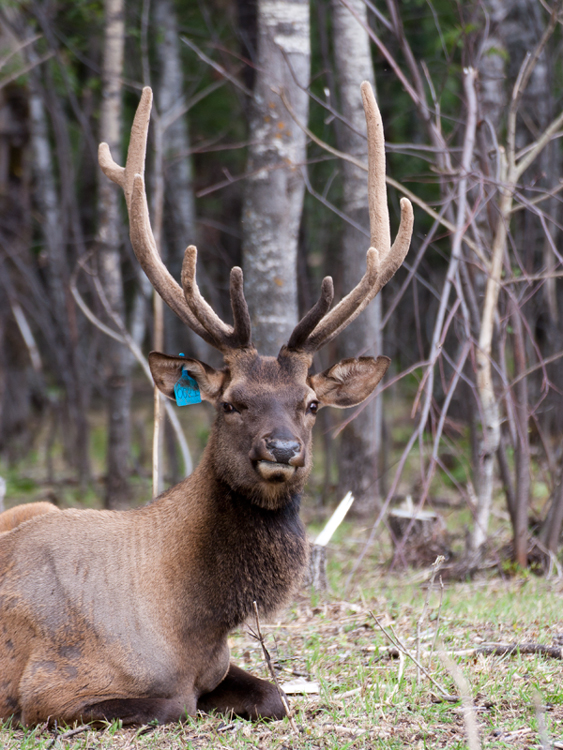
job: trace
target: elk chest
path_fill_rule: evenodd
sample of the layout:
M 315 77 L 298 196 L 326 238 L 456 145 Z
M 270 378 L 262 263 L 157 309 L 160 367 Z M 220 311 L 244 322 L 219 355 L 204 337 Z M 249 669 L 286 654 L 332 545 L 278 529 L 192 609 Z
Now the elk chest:
M 199 551 L 205 578 L 201 590 L 200 611 L 229 630 L 239 625 L 253 613 L 253 601 L 257 602 L 260 615 L 271 613 L 283 604 L 299 582 L 308 557 L 308 548 L 305 529 L 298 515 L 300 500 L 298 496 L 290 499 L 287 505 L 275 511 L 263 509 L 252 504 L 248 499 L 230 490 L 217 498 L 214 504 L 213 518 Z

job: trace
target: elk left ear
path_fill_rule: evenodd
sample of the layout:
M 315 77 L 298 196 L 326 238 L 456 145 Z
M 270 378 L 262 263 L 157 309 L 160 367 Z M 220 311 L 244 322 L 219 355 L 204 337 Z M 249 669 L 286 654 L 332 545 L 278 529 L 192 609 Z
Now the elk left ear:
M 346 359 L 333 366 L 324 372 L 310 377 L 309 383 L 315 392 L 321 406 L 331 406 L 339 408 L 344 408 L 354 406 L 365 400 L 373 391 L 385 374 L 391 361 L 388 357 L 381 356 L 376 359 L 369 357 L 361 357 L 357 359 Z

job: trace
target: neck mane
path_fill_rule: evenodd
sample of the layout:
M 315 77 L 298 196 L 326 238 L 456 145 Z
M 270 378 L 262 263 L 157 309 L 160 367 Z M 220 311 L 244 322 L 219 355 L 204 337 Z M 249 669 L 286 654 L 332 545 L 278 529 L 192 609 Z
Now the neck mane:
M 230 630 L 238 626 L 254 612 L 253 602 L 256 601 L 261 616 L 271 613 L 284 604 L 299 582 L 308 557 L 308 545 L 305 529 L 299 517 L 301 494 L 295 494 L 280 508 L 271 510 L 258 506 L 207 471 L 200 473 L 197 469 L 189 479 L 199 485 L 197 506 L 191 507 L 185 522 L 191 526 L 191 517 L 197 517 L 197 532 L 189 535 L 197 546 L 197 568 L 206 572 L 199 584 L 201 588 L 200 607 L 202 621 Z M 206 469 L 204 457 L 198 468 Z

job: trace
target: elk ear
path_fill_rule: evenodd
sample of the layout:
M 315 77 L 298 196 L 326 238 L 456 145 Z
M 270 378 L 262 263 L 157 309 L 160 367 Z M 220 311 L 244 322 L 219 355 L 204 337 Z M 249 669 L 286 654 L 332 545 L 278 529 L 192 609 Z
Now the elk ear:
M 190 376 L 196 380 L 199 386 L 202 400 L 214 403 L 221 390 L 225 376 L 224 371 L 219 371 L 198 360 L 181 357 L 174 357 L 156 352 L 151 352 L 148 357 L 150 369 L 155 383 L 159 390 L 171 400 L 175 400 L 174 387 L 181 376 L 183 368 L 187 370 Z
M 331 406 L 339 408 L 344 408 L 354 406 L 365 400 L 373 391 L 385 374 L 391 361 L 388 357 L 381 356 L 376 359 L 369 357 L 361 357 L 357 359 L 345 359 L 322 373 L 311 376 L 309 382 L 316 394 L 321 406 Z

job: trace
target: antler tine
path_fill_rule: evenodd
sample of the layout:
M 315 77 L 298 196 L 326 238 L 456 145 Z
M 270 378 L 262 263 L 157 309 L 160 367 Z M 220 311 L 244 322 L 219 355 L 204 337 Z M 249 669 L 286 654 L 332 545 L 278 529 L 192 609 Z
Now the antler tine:
M 375 99 L 371 85 L 368 81 L 364 81 L 360 87 L 365 114 L 367 130 L 368 156 L 368 199 L 370 223 L 370 246 L 378 249 L 382 255 L 391 247 L 389 214 L 387 200 L 381 200 L 381 196 L 386 196 L 385 174 L 386 170 L 385 145 L 383 125 L 381 115 Z
M 334 295 L 334 289 L 332 277 L 325 277 L 322 283 L 321 294 L 317 302 L 301 320 L 297 325 L 293 331 L 287 345 L 287 349 L 301 349 L 305 344 L 309 336 L 328 311 L 332 302 Z
M 367 254 L 367 269 L 359 284 L 331 311 L 324 315 L 313 330 L 299 345 L 302 350 L 312 353 L 333 339 L 358 316 L 400 267 L 409 248 L 413 225 L 413 212 L 411 202 L 405 198 L 401 199 L 401 221 L 395 242 L 391 245 L 385 174 L 385 154 L 383 125 L 378 107 L 369 82 L 365 81 L 360 85 L 366 118 L 368 138 L 368 198 L 370 221 L 371 246 Z M 296 331 L 289 340 L 293 341 Z
M 409 248 L 413 225 L 412 205 L 408 199 L 402 198 L 400 202 L 401 210 L 400 225 L 395 242 L 391 245 L 389 214 L 387 200 L 378 200 L 378 196 L 386 196 L 385 167 L 385 143 L 382 119 L 371 85 L 367 80 L 360 85 L 366 119 L 368 148 L 368 200 L 370 220 L 370 245 L 380 250 L 381 264 L 381 277 L 388 277 L 381 284 L 374 295 L 383 287 L 401 265 Z
M 147 138 L 153 99 L 151 87 L 144 87 L 137 109 L 132 126 L 125 168 L 120 166 L 113 160 L 108 144 L 104 142 L 99 145 L 98 158 L 101 169 L 108 178 L 123 188 L 128 211 L 130 207 L 134 178 L 138 174 L 144 177 L 145 167 Z
M 197 249 L 193 245 L 188 247 L 185 253 L 182 269 L 182 283 L 185 299 L 191 310 L 207 333 L 211 340 L 208 342 L 224 353 L 235 348 L 242 348 L 251 346 L 251 328 L 250 317 L 243 291 L 243 278 L 241 269 L 237 267 L 232 269 L 230 286 L 231 298 L 231 304 L 235 323 L 234 327 L 224 323 L 202 296 L 196 281 Z
M 147 137 L 152 103 L 152 90 L 145 86 L 137 109 L 132 127 L 125 168 L 118 165 L 113 159 L 107 143 L 101 143 L 98 152 L 98 158 L 101 169 L 107 177 L 123 189 L 129 216 L 131 242 L 136 256 L 153 287 L 174 312 L 198 335 L 213 346 L 213 340 L 192 312 L 187 304 L 180 286 L 171 275 L 159 256 L 150 222 L 144 182 L 144 176 Z
M 334 338 L 358 316 L 375 296 L 375 291 L 380 268 L 380 253 L 373 247 L 368 250 L 366 257 L 366 272 L 356 287 L 345 297 L 339 303 L 329 314 L 324 317 L 305 343 L 304 348 L 311 353 L 316 351 Z
M 238 347 L 243 348 L 251 346 L 251 321 L 247 303 L 244 295 L 243 284 L 243 273 L 241 267 L 232 267 L 230 277 L 230 288 L 231 306 L 233 314 L 234 328 L 234 334 L 236 335 Z

